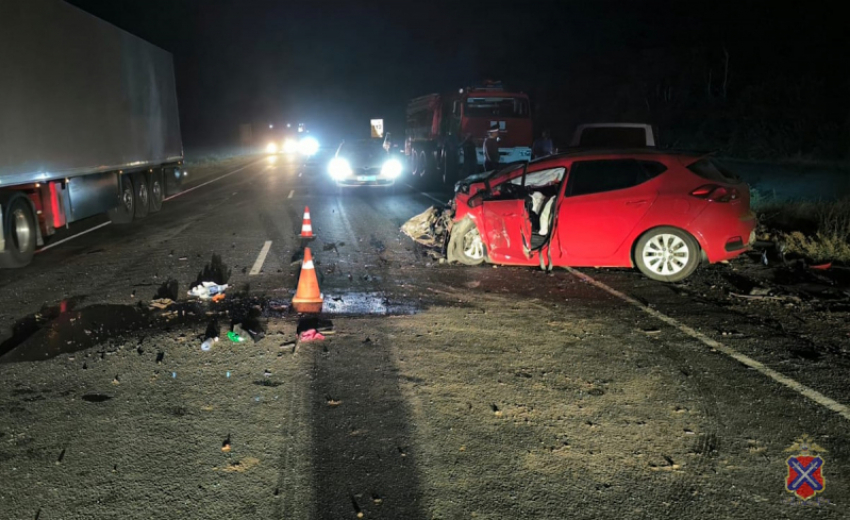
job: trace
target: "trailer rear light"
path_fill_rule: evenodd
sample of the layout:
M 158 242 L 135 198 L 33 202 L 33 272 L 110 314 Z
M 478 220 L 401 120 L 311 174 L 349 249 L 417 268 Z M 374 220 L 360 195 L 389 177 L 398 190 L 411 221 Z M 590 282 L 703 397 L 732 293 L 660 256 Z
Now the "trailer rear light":
M 690 194 L 692 196 L 714 202 L 730 202 L 739 198 L 739 193 L 737 189 L 733 187 L 726 187 L 713 184 L 707 184 L 693 190 Z

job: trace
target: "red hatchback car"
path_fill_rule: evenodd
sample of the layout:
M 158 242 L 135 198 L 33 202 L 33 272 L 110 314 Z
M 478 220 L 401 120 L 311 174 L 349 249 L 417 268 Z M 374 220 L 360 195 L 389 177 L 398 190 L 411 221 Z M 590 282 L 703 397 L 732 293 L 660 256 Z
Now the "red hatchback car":
M 567 153 L 471 177 L 458 183 L 453 204 L 455 212 L 447 252 L 448 260 L 473 265 L 486 261 L 506 265 L 596 267 L 635 267 L 652 279 L 670 282 L 680 281 L 692 274 L 701 261 L 716 262 L 730 259 L 746 251 L 755 239 L 756 218 L 750 207 L 749 187 L 736 175 L 726 170 L 708 156 L 642 149 Z

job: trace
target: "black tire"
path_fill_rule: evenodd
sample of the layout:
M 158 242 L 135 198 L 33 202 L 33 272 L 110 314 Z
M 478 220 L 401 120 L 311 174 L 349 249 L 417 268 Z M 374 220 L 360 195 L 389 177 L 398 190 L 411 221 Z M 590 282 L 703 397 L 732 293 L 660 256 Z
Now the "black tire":
M 452 185 L 457 179 L 458 163 L 459 165 L 457 153 L 450 150 L 444 150 L 442 154 L 442 174 L 443 184 L 447 186 Z
M 150 187 L 146 173 L 138 173 L 133 176 L 133 180 L 135 201 L 135 218 L 139 219 L 147 216 L 150 211 L 150 202 L 151 196 L 150 191 Z
M 479 233 L 477 227 L 473 221 L 468 217 L 453 226 L 447 250 L 447 260 L 451 263 L 459 263 L 472 266 L 482 264 L 486 259 L 486 247 L 481 243 L 481 256 L 468 254 L 471 247 L 470 240 L 474 240 L 474 235 Z M 480 233 L 478 237 L 480 240 Z
M 133 181 L 130 175 L 123 175 L 120 179 L 120 188 L 118 200 L 116 207 L 108 211 L 108 216 L 112 223 L 117 224 L 129 224 L 133 221 L 135 214 L 135 193 Z
M 165 194 L 165 186 L 163 178 L 163 173 L 162 169 L 157 169 L 148 174 L 148 183 L 150 187 L 150 212 L 153 213 L 161 210 Z
M 36 221 L 33 213 L 32 206 L 27 197 L 21 194 L 14 194 L 2 203 L 3 217 L 3 227 L 2 231 L 5 242 L 5 249 L 0 252 L 0 268 L 20 268 L 29 264 L 34 254 L 35 250 L 37 235 Z
M 676 282 L 681 281 L 693 274 L 700 262 L 701 254 L 698 242 L 688 233 L 678 228 L 667 226 L 661 226 L 647 231 L 636 241 L 633 253 L 633 259 L 635 264 L 642 273 L 651 279 L 664 282 Z
M 419 152 L 418 163 L 418 174 L 422 177 L 429 173 L 429 167 L 428 154 L 424 149 Z
M 408 169 L 411 175 L 417 175 L 417 159 L 418 157 L 416 148 L 411 148 L 410 154 L 408 156 Z

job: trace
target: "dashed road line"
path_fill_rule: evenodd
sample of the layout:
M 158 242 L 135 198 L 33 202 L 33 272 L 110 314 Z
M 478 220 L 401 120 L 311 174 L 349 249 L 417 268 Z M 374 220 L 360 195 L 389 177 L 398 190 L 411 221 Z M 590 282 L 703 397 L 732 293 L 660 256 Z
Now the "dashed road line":
M 291 190 L 288 195 L 287 198 L 290 199 L 292 198 L 294 194 L 294 190 Z
M 245 169 L 256 164 L 262 160 L 258 160 L 250 163 L 246 165 L 216 178 L 180 192 L 162 200 L 166 201 L 171 200 L 207 185 L 227 177 Z
M 249 274 L 250 275 L 255 275 L 259 274 L 270 248 L 272 244 L 272 241 L 265 241 L 264 245 L 259 254 Z
M 846 419 L 850 420 L 850 407 L 840 403 L 815 390 L 800 383 L 731 348 L 662 313 L 643 304 L 637 300 L 577 270 L 567 267 L 567 271 L 577 277 L 642 310 L 648 314 L 676 328 L 687 335 L 749 367 L 832 411 L 837 413 Z
M 34 252 L 36 253 L 40 253 L 59 245 L 101 228 L 111 224 L 113 222 L 108 221 L 88 229 L 79 233 L 55 242 L 45 246 Z

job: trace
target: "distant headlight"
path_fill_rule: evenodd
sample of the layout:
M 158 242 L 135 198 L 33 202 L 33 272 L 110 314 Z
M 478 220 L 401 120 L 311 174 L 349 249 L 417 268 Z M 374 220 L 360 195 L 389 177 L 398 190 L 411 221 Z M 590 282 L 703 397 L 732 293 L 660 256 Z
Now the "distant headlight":
M 299 144 L 299 149 L 300 153 L 306 156 L 311 156 L 315 154 L 319 149 L 319 142 L 314 138 L 309 136 L 302 139 Z
M 337 157 L 337 158 L 332 159 L 329 165 L 328 170 L 331 176 L 335 180 L 340 180 L 353 173 L 349 164 L 345 159 Z
M 402 166 L 401 162 L 396 159 L 388 159 L 383 165 L 380 173 L 386 177 L 394 179 L 400 175 L 402 171 Z
M 283 144 L 283 149 L 284 153 L 294 153 L 298 151 L 298 142 L 293 139 L 286 139 Z
M 274 154 L 278 152 L 278 147 L 276 143 L 270 142 L 266 147 L 266 152 L 270 154 Z

